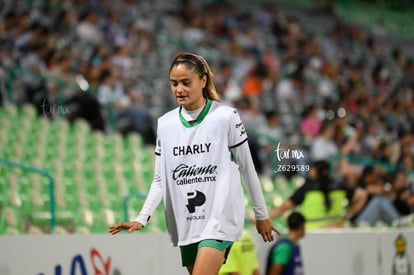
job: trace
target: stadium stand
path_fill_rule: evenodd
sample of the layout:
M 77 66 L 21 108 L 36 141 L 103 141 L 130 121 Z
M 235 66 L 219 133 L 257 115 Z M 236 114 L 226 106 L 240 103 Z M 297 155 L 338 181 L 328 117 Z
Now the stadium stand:
M 299 129 L 307 106 L 314 106 L 322 119 L 335 123 L 336 135 L 332 139 L 340 154 L 332 155 L 333 173 L 354 185 L 365 166 L 373 164 L 390 170 L 405 169 L 407 176 L 406 185 L 414 192 L 413 89 L 413 57 L 412 9 L 409 1 L 401 1 L 404 8 L 388 5 L 386 1 L 373 5 L 365 1 L 327 1 L 333 6 L 317 6 L 325 1 L 280 1 L 271 5 L 265 1 L 221 4 L 216 1 L 200 1 L 188 10 L 184 9 L 184 1 L 125 1 L 102 3 L 69 1 L 64 5 L 55 5 L 53 1 L 5 1 L 0 11 L 0 159 L 5 161 L 0 163 L 0 234 L 51 233 L 51 214 L 55 213 L 54 233 L 73 233 L 106 232 L 107 225 L 136 215 L 152 178 L 152 146 L 142 134 L 130 128 L 132 122 L 116 117 L 118 111 L 112 104 L 102 107 L 98 99 L 104 87 L 102 79 L 112 74 L 126 104 L 149 113 L 154 119 L 176 104 L 169 92 L 168 62 L 177 51 L 189 50 L 203 54 L 215 68 L 218 87 L 224 101 L 238 107 L 253 141 L 252 145 L 263 167 L 261 179 L 268 207 L 277 206 L 302 184 L 306 175 L 294 173 L 274 173 L 275 163 L 268 160 L 279 142 L 304 151 L 306 158 L 299 165 L 312 162 L 310 150 L 317 137 L 305 139 Z M 144 230 L 165 231 L 161 206 L 153 221 L 154 226 L 148 226 Z M 50 172 L 54 186 L 52 199 L 49 179 L 40 173 L 33 173 L 30 167 Z M 221 66 L 224 61 L 231 64 L 231 76 L 226 78 Z M 273 111 L 277 114 L 277 124 L 270 124 L 265 115 Z M 284 219 L 274 221 L 283 229 Z M 253 90 L 258 96 L 245 96 Z M 254 85 L 244 85 L 248 78 Z M 358 139 L 353 141 L 354 133 L 359 134 Z M 10 161 L 21 165 L 10 165 Z
M 25 105 L 21 108 L 16 108 L 13 104 L 3 108 L 0 116 L 3 133 L 9 133 L 2 138 L 1 155 L 16 162 L 35 167 L 47 169 L 53 177 L 56 220 L 55 231 L 70 233 L 94 233 L 105 232 L 107 227 L 116 221 L 125 219 L 123 203 L 127 203 L 128 219 L 133 218 L 142 205 L 142 197 L 147 191 L 152 178 L 152 153 L 149 148 L 145 147 L 140 136 L 132 133 L 125 138 L 119 134 L 105 135 L 101 132 L 93 132 L 85 121 L 79 119 L 72 126 L 64 118 L 54 121 L 38 116 L 32 105 Z M 0 226 L 0 232 L 17 234 L 19 233 L 50 232 L 50 185 L 45 177 L 20 169 L 1 166 L 1 186 L 3 195 L 1 199 L 2 211 Z M 155 225 L 147 228 L 151 231 L 166 231 L 161 206 L 151 222 Z M 266 201 L 269 207 L 281 201 L 280 192 L 273 193 L 273 184 L 267 181 L 268 195 Z M 285 194 L 289 193 L 288 183 L 280 181 L 279 188 L 286 188 Z
M 130 192 L 140 192 L 145 193 L 148 187 L 144 182 L 150 182 L 152 165 L 151 157 L 140 136 L 132 133 L 125 138 L 117 134 L 105 135 L 101 132 L 93 132 L 87 123 L 80 119 L 70 125 L 65 119 L 54 121 L 38 116 L 32 105 L 25 105 L 20 108 L 12 105 L 2 108 L 1 118 L 2 136 L 1 156 L 25 165 L 45 169 L 50 172 L 54 180 L 56 224 L 71 232 L 76 232 L 82 225 L 90 232 L 104 232 L 107 225 L 123 219 L 123 200 Z M 44 232 L 50 232 L 50 207 L 49 184 L 46 177 L 16 167 L 1 166 L 2 206 L 1 233 L 12 229 L 18 232 L 27 232 L 28 228 L 37 226 Z M 130 209 L 137 209 L 142 204 L 142 200 L 130 200 Z

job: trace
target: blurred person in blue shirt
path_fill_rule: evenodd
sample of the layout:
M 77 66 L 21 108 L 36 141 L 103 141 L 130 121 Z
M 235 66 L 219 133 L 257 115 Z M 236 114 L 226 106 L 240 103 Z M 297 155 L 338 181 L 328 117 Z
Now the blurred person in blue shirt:
M 298 212 L 292 212 L 287 219 L 288 230 L 287 235 L 281 237 L 271 248 L 268 253 L 266 271 L 266 275 L 303 275 L 304 271 L 302 261 L 300 246 L 297 242 L 305 236 L 305 223 L 306 221 L 304 216 Z

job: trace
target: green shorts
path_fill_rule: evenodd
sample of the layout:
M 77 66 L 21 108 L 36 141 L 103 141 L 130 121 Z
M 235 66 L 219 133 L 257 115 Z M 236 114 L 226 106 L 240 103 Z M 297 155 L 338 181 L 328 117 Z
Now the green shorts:
M 198 249 L 202 247 L 212 247 L 217 249 L 221 251 L 225 251 L 225 260 L 226 260 L 232 246 L 233 242 L 220 240 L 206 239 L 208 240 L 203 240 L 199 242 L 191 244 L 184 246 L 180 246 L 182 263 L 182 266 L 187 266 L 194 265 L 196 258 Z

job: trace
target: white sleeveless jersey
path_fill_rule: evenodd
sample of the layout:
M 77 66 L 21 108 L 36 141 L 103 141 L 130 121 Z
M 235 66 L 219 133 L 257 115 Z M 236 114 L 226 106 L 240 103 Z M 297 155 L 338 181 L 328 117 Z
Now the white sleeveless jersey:
M 236 110 L 209 100 L 193 126 L 183 119 L 178 107 L 159 118 L 158 123 L 156 152 L 161 158 L 160 169 L 164 208 L 166 212 L 166 220 L 168 229 L 174 245 L 185 245 L 205 239 L 215 239 L 233 241 L 240 239 L 244 223 L 245 211 L 243 190 L 238 166 L 232 159 L 230 148 L 238 146 L 247 141 L 247 137 L 244 127 Z

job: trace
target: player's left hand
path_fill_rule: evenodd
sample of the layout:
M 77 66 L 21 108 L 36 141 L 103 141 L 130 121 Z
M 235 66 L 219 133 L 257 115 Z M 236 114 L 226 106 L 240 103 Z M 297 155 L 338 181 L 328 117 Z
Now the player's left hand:
M 273 232 L 276 232 L 277 235 L 281 235 L 280 231 L 275 227 L 273 225 L 270 219 L 265 219 L 267 220 L 256 220 L 256 228 L 259 234 L 261 234 L 264 241 L 266 242 L 270 242 L 274 240 L 274 237 Z

